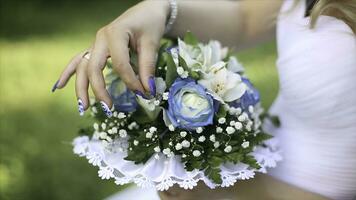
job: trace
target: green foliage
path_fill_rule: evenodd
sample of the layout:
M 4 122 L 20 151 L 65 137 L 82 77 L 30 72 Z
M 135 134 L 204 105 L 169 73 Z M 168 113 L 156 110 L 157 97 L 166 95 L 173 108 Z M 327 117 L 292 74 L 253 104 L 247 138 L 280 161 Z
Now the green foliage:
M 167 60 L 168 58 L 166 57 L 168 53 L 169 48 L 171 48 L 174 44 L 172 40 L 166 39 L 162 39 L 160 48 L 159 49 L 157 54 L 158 56 L 157 60 L 156 69 L 155 75 L 158 77 L 165 77 L 167 64 Z
M 225 162 L 224 158 L 216 156 L 210 156 L 212 157 L 208 157 L 208 162 L 210 167 L 215 168 L 219 167 L 219 166 Z
M 91 136 L 94 131 L 95 130 L 91 127 L 86 127 L 88 128 L 80 128 L 78 132 L 79 135 L 86 136 Z
M 232 153 L 226 155 L 226 156 L 228 160 L 229 161 L 235 164 L 239 163 L 240 162 L 243 160 L 243 154 L 240 152 L 234 152 Z
M 181 66 L 184 70 L 185 71 L 191 72 L 190 71 L 190 69 L 187 64 L 185 60 L 179 55 L 178 58 L 180 68 Z
M 255 158 L 254 157 L 250 155 L 246 155 L 243 160 L 242 162 L 246 164 L 247 164 L 253 168 L 258 169 L 262 168 L 261 167 L 257 162 Z
M 154 151 L 152 145 L 150 146 L 143 146 L 145 147 L 139 146 L 141 148 L 135 148 L 135 150 L 129 151 L 128 152 L 128 156 L 124 158 L 125 160 L 132 161 L 136 164 L 143 164 L 149 160 L 152 156 L 154 153 Z
M 219 167 L 214 167 L 216 168 L 210 167 L 208 167 L 204 172 L 205 175 L 209 178 L 215 183 L 217 184 L 221 184 L 222 183 L 222 179 L 220 175 L 221 170 L 220 169 Z
M 179 55 L 178 58 L 180 68 L 181 67 L 185 70 L 183 71 L 187 71 L 190 77 L 196 80 L 198 80 L 200 77 L 199 73 L 195 71 L 194 71 L 190 68 L 188 66 L 185 60 Z
M 227 112 L 225 108 L 223 108 L 225 107 L 220 105 L 219 108 L 218 112 L 216 114 L 217 118 L 221 118 L 226 117 Z
M 170 87 L 177 77 L 178 77 L 177 68 L 171 55 L 167 53 L 163 53 L 163 55 L 166 61 L 167 65 L 167 69 L 165 79 L 167 87 Z
M 139 106 L 136 111 L 132 114 L 132 118 L 135 119 L 138 123 L 143 124 L 149 123 L 155 121 L 159 113 L 156 114 L 153 112 L 146 111 L 146 110 Z M 155 115 L 152 115 L 153 114 Z
M 276 127 L 280 127 L 281 125 L 281 123 L 278 116 L 270 116 L 270 119 L 274 126 Z
M 270 135 L 266 133 L 260 132 L 262 133 L 258 133 L 253 139 L 253 141 L 257 144 L 255 145 L 260 144 L 264 141 L 272 138 L 273 136 Z
M 185 34 L 184 38 L 184 42 L 187 44 L 194 46 L 198 44 L 199 42 L 197 38 L 192 34 L 193 33 L 189 31 Z

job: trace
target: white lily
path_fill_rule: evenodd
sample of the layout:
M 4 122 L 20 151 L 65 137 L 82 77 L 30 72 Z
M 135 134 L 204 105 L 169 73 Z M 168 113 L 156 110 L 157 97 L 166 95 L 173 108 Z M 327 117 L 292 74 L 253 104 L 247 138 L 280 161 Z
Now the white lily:
M 149 99 L 149 100 L 142 97 L 138 95 L 137 96 L 137 101 L 140 106 L 146 114 L 147 115 L 149 119 L 153 120 L 156 119 L 159 113 L 162 109 L 161 107 L 155 105 L 154 101 L 156 100 L 154 99 Z
M 178 49 L 172 49 L 171 52 L 175 63 L 178 67 L 178 55 L 180 55 L 185 61 L 188 67 L 193 71 L 198 71 L 204 74 L 209 73 L 209 72 L 213 66 L 222 61 L 222 59 L 226 57 L 227 53 L 227 48 L 222 48 L 220 42 L 216 41 L 211 41 L 206 45 L 200 44 L 197 46 L 193 46 L 186 44 L 183 40 L 178 39 Z
M 137 101 L 140 106 L 145 112 L 150 119 L 156 119 L 158 115 L 162 109 L 162 107 L 161 107 L 154 102 L 158 99 L 154 98 L 150 99 L 146 99 L 138 95 L 137 96 Z M 160 77 L 159 77 L 155 79 L 156 89 L 157 93 L 162 95 L 166 89 L 166 85 L 164 80 Z
M 242 65 L 236 58 L 237 57 L 231 56 L 229 59 L 227 67 L 228 70 L 235 73 L 239 73 L 244 72 L 244 69 Z
M 234 73 L 228 70 L 224 67 L 220 68 L 213 68 L 210 73 L 206 75 L 203 79 L 198 81 L 198 83 L 204 86 L 213 97 L 215 99 L 223 103 L 227 102 L 231 102 L 237 99 L 238 99 L 245 93 L 246 89 L 246 85 L 243 83 L 240 75 L 236 73 Z
M 178 40 L 178 53 L 176 50 L 173 54 L 173 57 L 176 65 L 178 66 L 178 54 L 184 59 L 188 67 L 193 68 L 197 66 L 199 66 L 199 60 L 197 59 L 200 54 L 201 54 L 201 50 L 198 48 L 187 44 L 183 41 L 179 39 Z M 175 52 L 175 56 L 174 54 Z
M 205 56 L 206 61 L 210 61 L 210 63 L 205 63 L 205 66 L 213 65 L 218 62 L 225 58 L 226 57 L 228 52 L 228 48 L 223 48 L 220 42 L 216 41 L 213 40 L 212 42 L 211 40 L 207 46 L 211 51 L 209 57 L 207 56 Z
M 166 87 L 166 83 L 163 78 L 159 77 L 157 77 L 156 79 L 155 77 L 156 92 L 159 94 L 163 95 L 164 91 L 165 93 Z

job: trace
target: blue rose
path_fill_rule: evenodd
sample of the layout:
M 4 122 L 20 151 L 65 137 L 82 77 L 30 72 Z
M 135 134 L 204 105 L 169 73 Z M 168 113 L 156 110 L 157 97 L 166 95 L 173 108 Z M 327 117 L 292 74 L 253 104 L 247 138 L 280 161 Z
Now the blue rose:
M 131 112 L 135 111 L 138 105 L 137 101 L 136 100 L 135 94 L 128 89 L 125 84 L 121 79 L 120 79 L 113 80 L 108 89 L 108 91 L 113 101 L 116 110 L 122 112 Z
M 260 95 L 258 91 L 247 78 L 243 77 L 242 76 L 242 81 L 247 87 L 247 89 L 243 96 L 239 99 L 231 103 L 230 102 L 230 106 L 235 107 L 241 107 L 243 111 L 249 112 L 248 111 L 249 106 L 254 106 L 258 103 L 260 102 Z
M 172 85 L 169 91 L 168 101 L 168 105 L 169 105 L 167 114 L 169 119 L 173 126 L 185 129 L 191 130 L 208 125 L 213 124 L 214 108 L 214 103 L 213 99 L 210 95 L 206 94 L 205 88 L 197 83 L 192 79 L 182 79 L 178 78 Z

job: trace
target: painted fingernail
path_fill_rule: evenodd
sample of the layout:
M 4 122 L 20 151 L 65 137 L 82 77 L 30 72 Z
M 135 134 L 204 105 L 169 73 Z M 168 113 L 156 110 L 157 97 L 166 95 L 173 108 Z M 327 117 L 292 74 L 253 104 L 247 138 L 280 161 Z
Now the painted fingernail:
M 78 99 L 78 111 L 80 116 L 83 116 L 85 111 L 84 109 L 84 105 L 81 99 Z
M 100 101 L 101 106 L 103 110 L 107 117 L 110 117 L 108 118 L 112 117 L 113 113 L 112 112 L 113 109 L 110 109 L 106 103 L 102 101 Z
M 133 92 L 137 95 L 143 97 L 141 98 L 145 98 L 144 94 L 140 91 L 139 90 L 136 90 Z
M 149 84 L 150 94 L 153 96 L 157 95 L 156 94 L 156 89 L 155 80 L 153 76 L 152 75 L 149 79 L 148 84 Z
M 57 88 L 59 81 L 58 79 L 55 84 L 53 86 L 51 90 L 52 93 L 55 92 L 55 91 Z

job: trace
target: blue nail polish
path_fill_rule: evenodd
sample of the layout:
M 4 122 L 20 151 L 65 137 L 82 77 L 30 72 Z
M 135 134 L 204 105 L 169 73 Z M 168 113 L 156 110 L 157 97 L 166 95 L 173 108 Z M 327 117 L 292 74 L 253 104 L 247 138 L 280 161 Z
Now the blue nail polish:
M 145 98 L 144 94 L 140 91 L 139 90 L 136 90 L 133 92 L 137 95 L 143 97 L 141 98 Z
M 152 75 L 149 79 L 148 83 L 150 90 L 150 94 L 153 96 L 157 95 L 156 94 L 156 89 L 155 80 L 153 76 Z
M 58 79 L 54 85 L 53 86 L 51 90 L 53 94 L 54 91 L 55 93 L 55 91 L 57 88 L 59 81 Z
M 107 117 L 110 117 L 108 118 L 112 117 L 113 113 L 112 112 L 113 109 L 110 109 L 106 103 L 102 101 L 100 101 L 101 106 L 103 110 Z
M 78 111 L 80 116 L 83 116 L 85 111 L 84 109 L 84 105 L 81 99 L 78 99 Z

